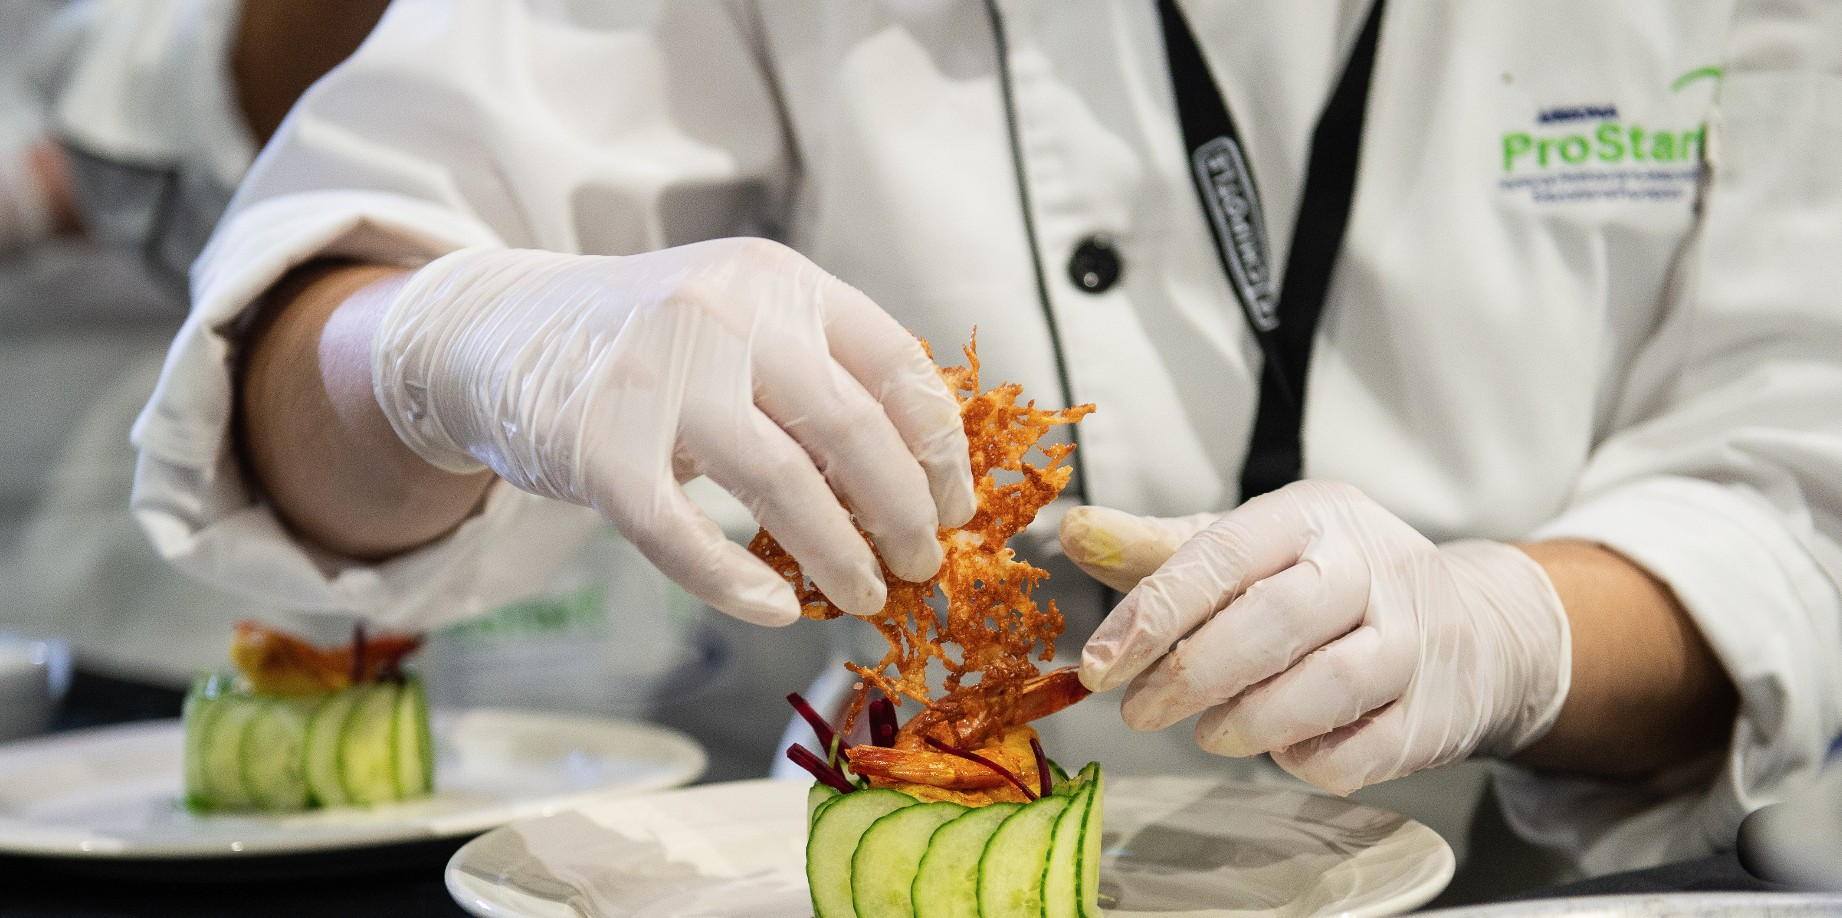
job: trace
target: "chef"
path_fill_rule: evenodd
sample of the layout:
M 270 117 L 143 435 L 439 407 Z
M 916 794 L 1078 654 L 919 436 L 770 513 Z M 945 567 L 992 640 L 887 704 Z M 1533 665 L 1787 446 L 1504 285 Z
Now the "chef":
M 1124 691 L 1124 721 L 1189 746 L 1222 766 L 1262 752 L 1302 779 L 1336 792 L 1472 756 L 1493 758 L 1510 823 L 1592 872 L 1641 865 L 1730 845 L 1736 822 L 1814 765 L 1841 723 L 1842 313 L 1833 308 L 1842 212 L 1838 12 L 1724 0 L 1644 12 L 1596 3 L 1244 3 L 1038 0 L 528 5 L 407 0 L 288 116 L 193 271 L 194 310 L 139 425 L 136 513 L 176 563 L 301 607 L 357 610 L 402 627 L 473 615 L 528 587 L 604 518 L 692 595 L 747 622 L 780 626 L 797 617 L 790 591 L 725 535 L 685 481 L 733 494 L 847 611 L 878 609 L 886 588 L 840 497 L 896 577 L 925 578 L 940 563 L 933 527 L 967 520 L 973 494 L 952 403 L 909 331 L 947 357 L 976 325 L 987 378 L 1017 381 L 1043 403 L 1097 403 L 1076 434 L 1080 501 L 1060 532 L 1071 558 L 1126 593 L 1084 647 L 1083 680 Z

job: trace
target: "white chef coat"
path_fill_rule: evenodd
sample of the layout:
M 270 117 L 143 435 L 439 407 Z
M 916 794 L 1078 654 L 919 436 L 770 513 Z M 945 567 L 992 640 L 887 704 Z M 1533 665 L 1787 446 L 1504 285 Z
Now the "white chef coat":
M 1221 270 L 1187 175 L 1154 4 L 1146 0 L 993 0 L 948 0 L 602 3 L 399 1 L 357 55 L 310 91 L 261 158 L 194 273 L 194 310 L 134 435 L 141 450 L 135 509 L 162 549 L 181 565 L 303 607 L 360 609 L 387 620 L 424 622 L 476 613 L 528 584 L 586 528 L 585 512 L 496 486 L 483 512 L 438 544 L 376 565 L 351 564 L 294 544 L 240 480 L 228 446 L 231 341 L 252 300 L 289 268 L 321 255 L 414 263 L 479 243 L 618 255 L 737 233 L 774 234 L 863 291 L 947 356 L 975 325 L 988 379 L 1018 381 L 1041 403 L 1096 402 L 1079 432 L 1083 498 L 1136 512 L 1172 514 L 1231 507 L 1255 405 L 1260 356 Z M 1700 624 L 1743 696 L 1733 742 L 1721 760 L 1639 789 L 1505 772 L 1508 810 L 1521 829 L 1602 871 L 1730 845 L 1737 820 L 1815 762 L 1842 721 L 1842 312 L 1831 300 L 1842 285 L 1842 5 L 1718 0 L 1507 2 L 1392 0 L 1381 33 L 1353 213 L 1311 362 L 1303 436 L 1307 476 L 1351 482 L 1433 539 L 1584 537 L 1614 547 L 1666 581 Z M 1183 4 L 1244 138 L 1282 276 L 1312 128 L 1366 13 L 1366 1 L 1196 0 Z M 1079 242 L 1108 234 L 1125 266 L 1116 286 L 1089 294 L 1063 268 Z

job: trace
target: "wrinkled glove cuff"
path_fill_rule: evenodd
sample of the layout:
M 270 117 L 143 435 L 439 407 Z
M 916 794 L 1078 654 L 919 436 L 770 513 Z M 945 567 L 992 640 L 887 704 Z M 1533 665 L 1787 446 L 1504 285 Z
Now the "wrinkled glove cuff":
M 1494 610 L 1497 614 L 1497 649 L 1501 674 L 1491 728 L 1479 743 L 1476 752 L 1501 759 L 1515 754 L 1544 736 L 1554 723 L 1568 694 L 1571 677 L 1571 632 L 1565 609 L 1544 569 L 1533 558 L 1511 545 L 1487 540 L 1464 540 L 1440 545 L 1441 553 L 1456 582 L 1470 594 L 1470 608 Z
M 446 364 L 441 351 L 452 346 L 455 330 L 477 306 L 469 301 L 483 295 L 469 290 L 469 279 L 482 269 L 481 261 L 502 250 L 470 247 L 447 255 L 421 268 L 405 283 L 381 321 L 371 348 L 373 395 L 400 440 L 421 458 L 438 468 L 454 474 L 473 474 L 488 467 L 471 453 L 450 428 L 437 403 L 444 388 L 454 384 L 440 377 Z

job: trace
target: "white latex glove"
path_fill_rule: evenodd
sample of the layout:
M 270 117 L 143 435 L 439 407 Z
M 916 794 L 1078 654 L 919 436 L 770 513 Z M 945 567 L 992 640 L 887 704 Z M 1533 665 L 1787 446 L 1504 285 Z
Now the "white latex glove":
M 1208 751 L 1235 757 L 1270 752 L 1279 765 L 1309 783 L 1337 794 L 1476 754 L 1508 756 L 1546 733 L 1568 692 L 1571 642 L 1565 612 L 1543 569 L 1519 549 L 1497 542 L 1474 540 L 1435 545 L 1353 487 L 1308 480 L 1253 499 L 1201 527 L 1197 518 L 1158 521 L 1094 507 L 1072 511 L 1061 526 L 1068 557 L 1119 587 L 1143 576 L 1090 639 L 1083 653 L 1082 680 L 1098 692 L 1132 681 L 1121 707 L 1126 722 L 1138 730 L 1159 730 L 1200 711 L 1197 740 Z M 1150 559 L 1166 547 L 1175 549 L 1152 574 Z
M 372 345 L 375 397 L 404 443 L 436 466 L 459 473 L 488 467 L 519 489 L 596 508 L 669 577 L 712 606 L 753 623 L 787 624 L 799 616 L 796 597 L 779 575 L 734 543 L 687 498 L 679 483 L 703 473 L 739 498 L 838 606 L 861 615 L 881 609 L 886 593 L 876 559 L 838 500 L 846 500 L 896 576 L 920 581 L 936 571 L 942 559 L 936 527 L 964 524 L 976 510 L 968 454 L 957 403 L 917 341 L 869 299 L 784 246 L 760 239 L 726 239 L 626 257 L 579 256 L 527 250 L 471 249 L 445 256 L 415 273 L 388 311 Z

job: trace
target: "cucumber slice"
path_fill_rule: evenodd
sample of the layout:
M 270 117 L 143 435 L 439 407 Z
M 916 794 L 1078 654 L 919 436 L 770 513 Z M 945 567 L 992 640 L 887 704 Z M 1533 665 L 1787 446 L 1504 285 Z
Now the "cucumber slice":
M 1080 918 L 1079 895 L 1080 850 L 1085 822 L 1089 815 L 1096 788 L 1092 781 L 1081 785 L 1055 825 L 1048 857 L 1043 871 L 1043 918 Z
M 911 891 L 915 915 L 919 918 L 961 918 L 978 915 L 977 877 L 979 861 L 987 843 L 1002 823 L 1023 806 L 1016 803 L 994 803 L 965 813 L 936 830 L 920 863 Z
M 896 810 L 916 805 L 915 799 L 897 791 L 885 789 L 869 789 L 842 795 L 822 807 L 810 831 L 807 846 L 807 870 L 816 918 L 855 918 L 851 886 L 851 862 L 861 837 L 876 820 Z
M 341 780 L 341 749 L 346 723 L 366 691 L 363 686 L 332 694 L 322 703 L 309 722 L 308 735 L 304 756 L 309 790 L 314 801 L 321 806 L 341 806 L 351 802 Z
M 419 676 L 412 676 L 423 713 L 419 724 L 421 747 L 424 751 L 424 771 L 422 783 L 426 794 L 433 792 L 438 752 L 432 734 L 432 715 L 429 711 L 425 688 Z
M 237 810 L 251 808 L 257 800 L 244 781 L 241 766 L 242 745 L 245 732 L 262 708 L 261 700 L 242 694 L 220 696 L 216 701 L 217 711 L 211 716 L 204 738 L 204 778 L 207 796 L 213 809 Z
M 426 795 L 432 791 L 433 751 L 429 738 L 429 716 L 424 686 L 419 678 L 411 676 L 406 679 L 397 695 L 392 724 L 392 746 L 396 799 L 409 799 Z
M 183 761 L 185 805 L 196 813 L 214 809 L 214 802 L 210 793 L 206 776 L 207 747 L 206 742 L 211 722 L 222 709 L 219 699 L 223 685 L 222 676 L 205 674 L 194 681 L 184 701 L 183 716 L 185 743 Z
M 1072 795 L 1072 789 L 1067 789 L 1070 783 L 1070 776 L 1060 764 L 1051 759 L 1048 761 L 1049 769 L 1052 780 L 1052 793 Z
M 396 775 L 392 755 L 393 728 L 399 690 L 394 684 L 381 683 L 350 690 L 362 693 L 346 719 L 339 741 L 339 778 L 349 803 L 365 807 L 397 799 Z
M 822 805 L 840 795 L 838 791 L 822 783 L 815 781 L 809 791 L 807 797 L 807 805 L 808 825 L 809 829 L 816 818 L 817 812 Z
M 310 802 L 303 753 L 306 744 L 308 724 L 315 702 L 273 697 L 252 697 L 258 709 L 243 732 L 239 754 L 242 780 L 258 808 L 275 811 L 303 810 Z
M 852 898 L 858 918 L 906 918 L 913 915 L 912 886 L 930 839 L 939 827 L 967 812 L 967 807 L 948 802 L 933 802 L 899 809 L 880 818 L 865 831 L 852 858 L 851 875 Z
M 1040 918 L 1043 906 L 1043 869 L 1048 857 L 1055 823 L 1070 803 L 1071 798 L 1052 795 L 1027 804 L 1004 820 L 988 842 L 979 860 L 978 875 L 978 914 L 983 918 Z
M 1098 903 L 1100 866 L 1102 854 L 1102 819 L 1104 811 L 1104 779 L 1098 763 L 1091 763 L 1082 769 L 1081 775 L 1087 779 L 1092 788 L 1091 797 L 1083 823 L 1079 857 L 1079 871 L 1077 877 L 1077 905 L 1083 918 L 1103 918 Z

